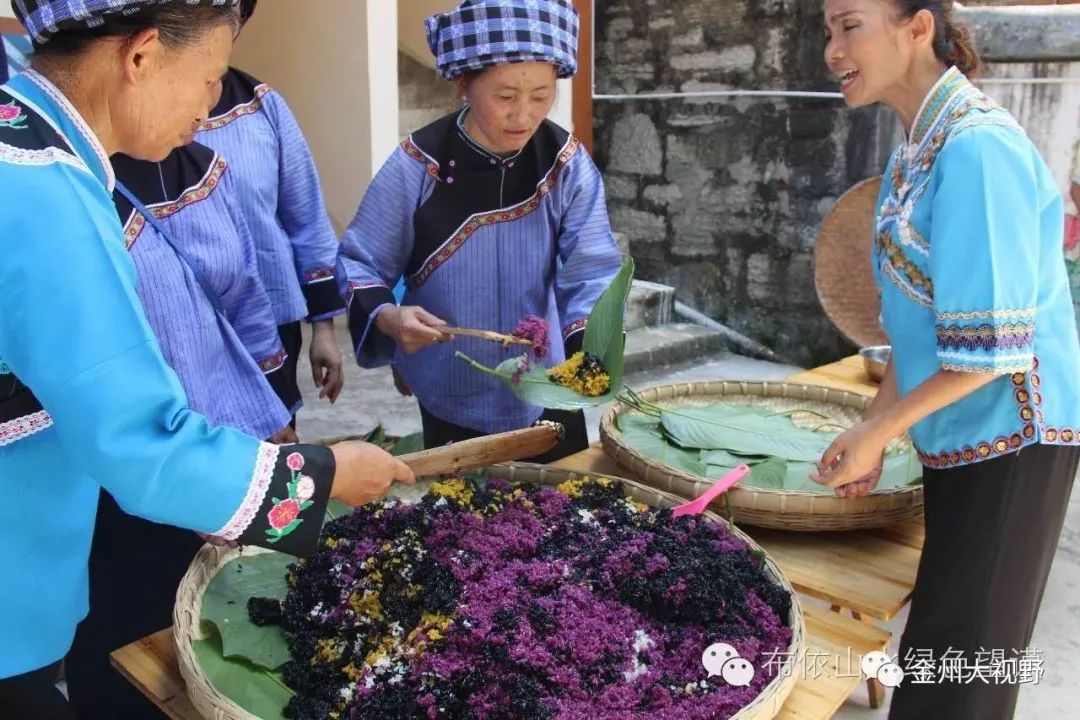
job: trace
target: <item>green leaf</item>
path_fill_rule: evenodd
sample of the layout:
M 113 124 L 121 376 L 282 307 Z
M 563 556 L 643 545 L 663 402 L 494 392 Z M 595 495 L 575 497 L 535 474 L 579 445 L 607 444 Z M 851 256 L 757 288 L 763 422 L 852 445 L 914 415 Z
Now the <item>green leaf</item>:
M 612 370 L 608 366 L 609 350 L 619 344 L 618 339 L 622 338 L 625 306 L 634 272 L 634 263 L 631 258 L 627 258 L 611 283 L 600 296 L 594 306 L 587 321 L 583 343 L 584 351 L 601 359 L 607 369 Z
M 659 428 L 659 422 L 656 418 L 637 413 L 628 413 L 620 416 L 618 422 L 621 435 L 627 444 L 643 455 L 679 471 L 705 477 L 705 467 L 700 460 L 700 454 L 696 451 L 687 450 L 676 447 L 667 442 Z
M 739 484 L 751 487 L 766 489 L 785 489 L 785 478 L 788 471 L 789 462 L 780 458 L 769 458 L 752 466 L 751 471 Z M 735 466 L 727 467 L 709 464 L 706 469 L 706 477 L 718 479 L 732 470 Z
M 385 430 L 381 424 L 378 424 L 375 428 L 368 432 L 363 438 L 364 441 L 373 444 L 381 446 L 386 440 Z
M 708 449 L 720 449 L 747 455 L 762 455 L 804 462 L 818 460 L 836 434 L 814 432 L 796 427 L 788 417 L 763 414 L 750 408 L 738 413 L 733 413 L 730 406 L 716 405 L 665 410 L 661 414 L 661 424 L 667 436 L 683 448 Z
M 743 464 L 753 466 L 768 460 L 770 456 L 752 455 L 747 455 L 735 453 L 724 450 L 701 450 L 700 453 L 701 462 L 707 466 L 713 465 L 723 467 L 733 468 Z
M 918 460 L 913 450 L 887 454 L 883 466 L 883 471 L 878 486 L 879 490 L 921 484 L 923 466 Z
M 326 509 L 326 516 L 328 520 L 333 520 L 350 514 L 354 510 L 351 507 L 335 499 L 329 499 Z
M 593 397 L 584 396 L 555 383 L 548 377 L 544 368 L 535 366 L 521 377 L 520 383 L 514 384 L 511 380 L 521 358 L 510 358 L 493 369 L 484 366 L 460 352 L 456 355 L 476 369 L 496 376 L 507 382 L 516 397 L 529 404 L 551 409 L 576 410 L 595 406 L 614 400 L 621 386 L 622 374 L 622 358 L 609 373 L 612 378 L 611 388 L 604 395 Z
M 201 668 L 213 686 L 221 693 L 252 714 L 264 720 L 285 720 L 282 710 L 294 694 L 285 684 L 280 674 L 256 666 L 244 660 L 225 658 L 222 653 L 220 639 L 216 636 L 206 639 L 193 641 L 192 646 Z
M 510 386 L 516 397 L 526 403 L 550 409 L 577 410 L 604 404 L 613 400 L 621 390 L 625 365 L 625 334 L 622 329 L 626 301 L 634 271 L 633 260 L 628 258 L 623 264 L 619 272 L 597 301 L 587 321 L 583 343 L 584 351 L 599 358 L 611 380 L 609 391 L 601 396 L 590 397 L 581 395 L 550 380 L 544 368 L 535 366 L 521 376 L 518 383 L 513 382 L 516 369 L 522 361 L 521 357 L 508 359 L 494 368 L 488 368 L 459 351 L 456 356 L 477 370 L 499 377 Z
M 399 456 L 424 450 L 423 432 L 417 432 L 401 438 L 393 447 L 389 453 L 394 456 Z
M 262 667 L 276 669 L 290 659 L 287 642 L 281 629 L 275 626 L 260 627 L 251 622 L 247 609 L 248 599 L 252 597 L 269 597 L 283 599 L 287 593 L 288 566 L 296 560 L 290 556 L 278 553 L 262 553 L 238 558 L 225 565 L 211 581 L 203 597 L 201 619 L 214 627 L 220 637 L 225 656 L 242 658 Z

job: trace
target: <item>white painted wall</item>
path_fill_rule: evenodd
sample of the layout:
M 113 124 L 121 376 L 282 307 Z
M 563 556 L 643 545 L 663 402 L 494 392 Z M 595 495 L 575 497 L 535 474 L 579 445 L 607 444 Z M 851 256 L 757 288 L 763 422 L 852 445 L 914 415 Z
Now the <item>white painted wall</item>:
M 233 64 L 271 84 L 283 94 L 297 117 L 314 154 L 332 220 L 339 230 L 349 223 L 370 180 L 398 143 L 397 28 L 397 4 L 383 0 L 350 0 L 346 2 L 263 2 L 237 43 Z
M 10 2 L 0 2 L 0 17 L 7 18 L 15 18 Z
M 1069 188 L 1071 171 L 1080 161 L 1076 156 L 1080 145 L 1080 62 L 1066 63 L 992 63 L 987 66 L 986 77 L 1003 78 L 1059 77 L 1070 78 L 1071 82 L 1060 84 L 984 84 L 982 89 L 1013 114 L 1024 128 L 1051 169 L 1065 197 L 1066 206 L 1070 207 Z

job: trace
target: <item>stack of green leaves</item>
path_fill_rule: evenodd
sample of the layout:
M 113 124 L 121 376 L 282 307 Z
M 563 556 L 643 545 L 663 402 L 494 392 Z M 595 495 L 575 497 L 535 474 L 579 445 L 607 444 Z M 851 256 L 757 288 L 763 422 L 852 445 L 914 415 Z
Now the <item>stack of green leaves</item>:
M 842 429 L 824 419 L 818 428 L 798 427 L 791 416 L 804 411 L 772 412 L 761 408 L 721 403 L 699 406 L 660 407 L 643 402 L 632 392 L 621 400 L 639 411 L 620 415 L 619 428 L 625 442 L 644 456 L 682 472 L 708 478 L 719 478 L 741 464 L 750 465 L 751 473 L 741 482 L 742 486 L 764 489 L 823 493 L 832 493 L 831 489 L 814 483 L 810 478 L 817 462 Z M 919 482 L 923 470 L 911 449 L 894 447 L 887 451 L 878 491 Z

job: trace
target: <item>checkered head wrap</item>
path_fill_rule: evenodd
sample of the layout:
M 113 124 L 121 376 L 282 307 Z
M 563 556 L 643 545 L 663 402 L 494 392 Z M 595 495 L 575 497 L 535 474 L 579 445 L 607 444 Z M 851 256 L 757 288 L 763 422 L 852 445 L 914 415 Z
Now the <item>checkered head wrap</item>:
M 568 78 L 576 73 L 579 24 L 578 13 L 569 0 L 466 0 L 449 13 L 435 15 L 426 19 L 428 45 L 435 56 L 438 72 L 449 81 L 466 72 L 509 63 L 534 61 L 555 64 L 559 78 Z
M 50 37 L 61 31 L 98 28 L 105 23 L 107 16 L 115 14 L 130 15 L 149 5 L 179 3 L 194 7 L 201 6 L 236 6 L 240 0 L 11 0 L 13 11 L 38 46 L 46 43 Z

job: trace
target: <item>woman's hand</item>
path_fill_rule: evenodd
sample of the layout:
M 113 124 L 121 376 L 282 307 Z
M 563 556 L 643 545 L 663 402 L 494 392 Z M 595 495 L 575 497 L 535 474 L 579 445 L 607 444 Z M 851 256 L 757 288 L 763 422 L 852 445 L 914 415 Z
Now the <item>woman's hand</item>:
M 827 449 L 817 464 L 818 470 L 810 476 L 814 482 L 836 489 L 836 494 L 841 497 L 859 497 L 875 490 L 881 475 L 885 448 L 890 438 L 882 430 L 878 419 L 869 419 L 839 435 Z
M 336 462 L 336 470 L 331 490 L 331 497 L 353 507 L 361 505 L 384 496 L 395 481 L 409 486 L 415 483 L 414 473 L 405 463 L 375 445 L 359 441 L 348 441 L 331 446 Z
M 335 339 L 332 320 L 314 322 L 311 344 L 309 351 L 312 377 L 316 387 L 320 388 L 320 399 L 327 398 L 331 404 L 335 403 L 343 388 L 344 379 L 341 350 Z
M 380 311 L 376 318 L 376 327 L 390 337 L 408 354 L 412 354 L 431 345 L 452 340 L 453 336 L 446 333 L 441 329 L 447 327 L 447 323 L 418 306 L 407 306 L 399 307 L 387 306 Z

